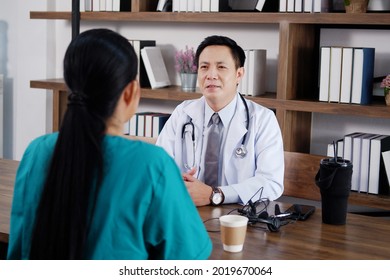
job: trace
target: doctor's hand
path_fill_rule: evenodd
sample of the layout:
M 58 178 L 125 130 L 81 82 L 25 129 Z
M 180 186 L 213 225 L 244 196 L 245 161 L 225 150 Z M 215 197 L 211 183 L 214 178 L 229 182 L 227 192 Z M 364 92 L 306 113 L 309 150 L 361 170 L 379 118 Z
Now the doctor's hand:
M 212 188 L 209 186 L 200 181 L 193 176 L 188 173 L 184 173 L 183 176 L 184 182 L 191 197 L 196 206 L 200 206 L 209 205 L 210 203 L 210 196 L 212 192 Z
M 188 170 L 185 174 L 184 172 L 185 175 L 193 176 L 195 175 L 197 170 L 196 167 L 191 168 L 189 171 Z M 186 179 L 184 175 L 183 176 L 184 181 L 186 181 Z

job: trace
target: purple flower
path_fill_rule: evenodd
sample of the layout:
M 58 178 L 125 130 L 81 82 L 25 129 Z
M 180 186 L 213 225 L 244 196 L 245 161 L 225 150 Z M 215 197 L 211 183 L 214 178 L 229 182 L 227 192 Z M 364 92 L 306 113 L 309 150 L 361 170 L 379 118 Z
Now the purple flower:
M 182 73 L 197 73 L 197 66 L 195 60 L 195 53 L 193 48 L 188 48 L 190 47 L 186 46 L 185 50 L 181 50 L 176 52 L 175 55 L 175 68 L 177 72 Z
M 386 76 L 381 83 L 381 87 L 384 88 L 390 88 L 390 74 Z

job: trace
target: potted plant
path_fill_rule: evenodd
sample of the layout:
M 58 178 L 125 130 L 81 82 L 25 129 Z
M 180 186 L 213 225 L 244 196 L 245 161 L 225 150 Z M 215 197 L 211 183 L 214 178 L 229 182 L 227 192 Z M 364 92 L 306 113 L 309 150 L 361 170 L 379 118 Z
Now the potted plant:
M 390 106 L 390 74 L 383 79 L 383 80 L 381 84 L 381 87 L 384 88 L 384 95 L 387 107 L 388 106 Z
M 175 57 L 175 66 L 176 70 L 180 73 L 182 90 L 187 91 L 195 91 L 196 87 L 197 77 L 197 67 L 195 59 L 195 52 L 193 48 L 186 46 L 184 50 L 180 50 L 176 52 Z
M 345 9 L 347 13 L 365 13 L 367 10 L 367 8 L 369 0 L 344 0 Z

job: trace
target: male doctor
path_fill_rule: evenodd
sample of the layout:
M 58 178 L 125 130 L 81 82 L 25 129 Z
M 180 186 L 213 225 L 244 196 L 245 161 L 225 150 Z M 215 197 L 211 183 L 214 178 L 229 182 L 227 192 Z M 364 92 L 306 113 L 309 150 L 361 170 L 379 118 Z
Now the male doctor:
M 258 104 L 243 98 L 237 91 L 237 87 L 244 75 L 245 54 L 242 48 L 232 39 L 222 36 L 211 36 L 204 39 L 196 51 L 196 59 L 198 67 L 198 84 L 204 97 L 194 100 L 187 100 L 178 105 L 166 123 L 157 140 L 157 145 L 161 146 L 172 156 L 183 173 L 183 177 L 188 190 L 196 206 L 209 205 L 219 205 L 223 203 L 240 203 L 245 204 L 250 200 L 254 201 L 261 199 L 275 200 L 283 194 L 284 161 L 283 143 L 279 126 L 274 113 L 270 110 Z M 208 135 L 211 128 L 211 118 L 214 113 L 218 113 L 220 121 L 218 125 L 221 136 L 217 150 L 218 156 L 217 171 L 214 172 L 217 177 L 217 181 L 211 185 L 204 183 L 208 168 L 205 162 L 210 151 L 206 151 Z

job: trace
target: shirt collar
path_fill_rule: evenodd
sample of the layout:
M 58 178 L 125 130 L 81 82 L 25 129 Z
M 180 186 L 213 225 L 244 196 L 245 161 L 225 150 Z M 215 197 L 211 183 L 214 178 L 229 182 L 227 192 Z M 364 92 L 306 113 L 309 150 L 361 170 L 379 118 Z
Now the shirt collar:
M 235 112 L 237 101 L 237 94 L 230 103 L 221 110 L 218 113 L 222 123 L 224 127 L 227 127 L 233 117 L 233 116 Z M 205 126 L 207 127 L 210 121 L 211 116 L 215 113 L 209 106 L 206 101 L 205 103 Z

